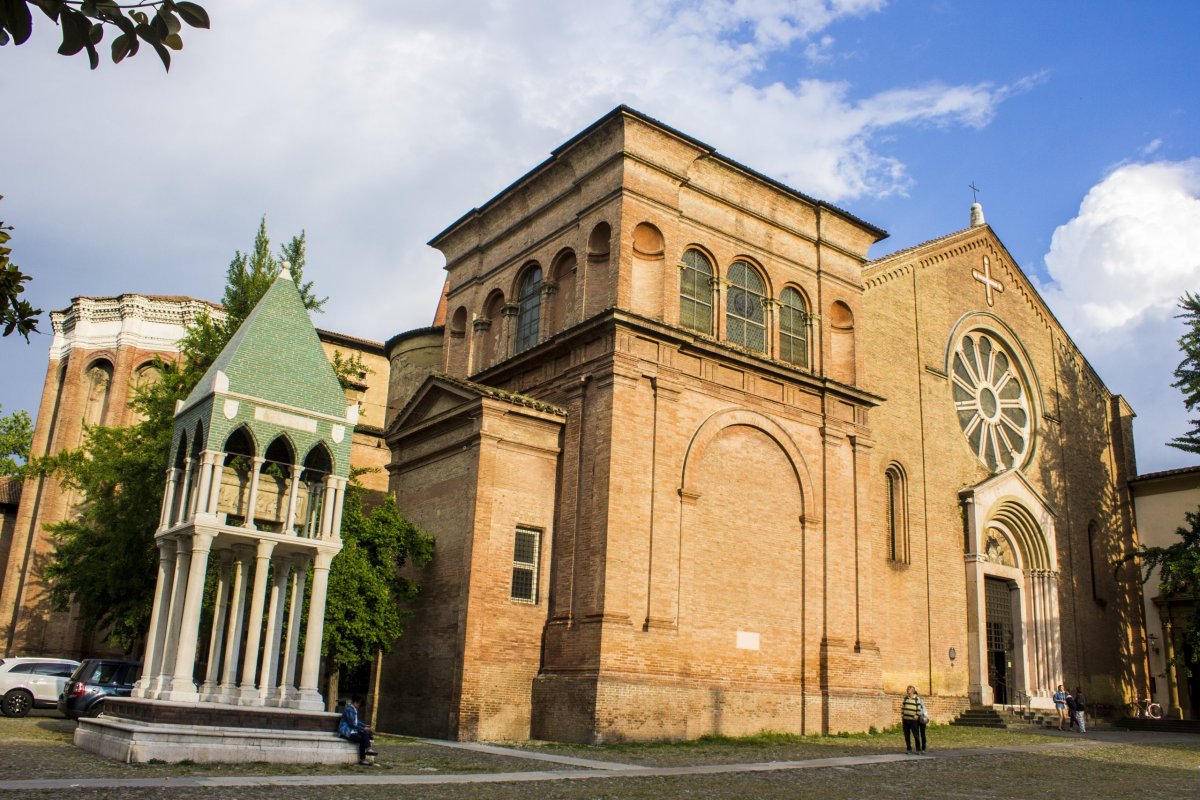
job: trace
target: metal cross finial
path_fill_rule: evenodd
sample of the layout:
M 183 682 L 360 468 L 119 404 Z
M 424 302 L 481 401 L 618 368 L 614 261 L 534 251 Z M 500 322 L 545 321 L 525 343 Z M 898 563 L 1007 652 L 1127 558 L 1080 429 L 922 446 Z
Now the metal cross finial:
M 972 190 L 973 196 L 973 202 L 977 202 L 977 195 L 980 190 L 975 185 L 973 181 L 969 184 L 969 188 Z

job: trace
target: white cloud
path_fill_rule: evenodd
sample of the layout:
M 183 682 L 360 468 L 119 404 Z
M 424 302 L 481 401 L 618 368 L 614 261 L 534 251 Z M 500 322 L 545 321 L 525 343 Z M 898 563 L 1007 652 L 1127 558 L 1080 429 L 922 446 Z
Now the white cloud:
M 1055 231 L 1045 262 L 1054 284 L 1041 289 L 1044 297 L 1078 341 L 1108 385 L 1124 392 L 1138 415 L 1136 423 L 1139 450 L 1154 453 L 1154 462 L 1141 465 L 1143 469 L 1162 469 L 1191 463 L 1191 456 L 1157 447 L 1187 430 L 1187 418 L 1180 393 L 1171 387 L 1173 370 L 1181 357 L 1173 345 L 1183 331 L 1176 318 L 1178 299 L 1187 291 L 1200 291 L 1200 158 L 1182 161 L 1126 164 L 1114 170 L 1088 192 L 1076 216 Z
M 831 201 L 903 193 L 911 182 L 904 165 L 882 148 L 897 125 L 984 126 L 1016 86 L 927 84 L 896 87 L 863 97 L 845 83 L 816 80 L 776 82 L 767 74 L 770 60 L 814 44 L 832 56 L 831 26 L 880 10 L 884 0 L 608 0 L 602 3 L 564 3 L 559 0 L 492 0 L 486 3 L 398 3 L 381 0 L 262 0 L 213 8 L 212 31 L 185 31 L 185 47 L 166 76 L 151 51 L 89 74 L 85 63 L 53 54 L 54 29 L 39 24 L 29 45 L 3 55 L 21 68 L 0 73 L 6 107 L 23 110 L 5 121 L 5 160 L 5 219 L 19 226 L 20 263 L 37 274 L 34 300 L 44 307 L 62 307 L 72 295 L 143 291 L 216 297 L 233 248 L 247 248 L 263 211 L 276 241 L 305 227 L 310 245 L 308 275 L 331 300 L 319 325 L 375 339 L 430 323 L 444 276 L 441 256 L 423 245 L 431 236 L 548 156 L 549 150 L 618 104 L 632 105 L 805 192 Z
M 1200 289 L 1200 158 L 1182 161 L 1129 164 L 1117 168 L 1087 193 L 1076 217 L 1056 229 L 1044 262 L 1055 284 L 1045 291 L 1048 300 L 1063 311 L 1071 330 L 1103 333 L 1127 326 L 1148 315 L 1168 314 L 1184 291 Z

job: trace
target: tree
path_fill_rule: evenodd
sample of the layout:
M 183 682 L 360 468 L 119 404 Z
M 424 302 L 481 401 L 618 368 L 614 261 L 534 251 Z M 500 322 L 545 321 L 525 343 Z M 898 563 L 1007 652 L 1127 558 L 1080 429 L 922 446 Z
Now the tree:
M 164 490 L 176 400 L 185 399 L 269 285 L 260 276 L 278 273 L 279 263 L 288 256 L 296 260 L 292 270 L 298 285 L 303 285 L 304 235 L 297 236 L 281 248 L 279 258 L 272 256 L 263 218 L 251 256 L 236 253 L 227 274 L 226 299 L 234 301 L 222 321 L 206 315 L 184 333 L 179 361 L 155 361 L 163 376 L 159 382 L 137 388 L 131 404 L 145 420 L 128 428 L 88 427 L 82 447 L 36 461 L 31 467 L 42 474 L 54 474 L 85 497 L 76 517 L 48 526 L 56 546 L 42 573 L 52 605 L 61 611 L 76 603 L 86 630 L 109 629 L 112 642 L 129 649 L 148 629 L 158 555 L 154 540 Z M 314 299 L 309 283 L 303 294 L 306 306 L 313 311 L 323 302 Z
M 25 470 L 25 464 L 30 456 L 33 434 L 33 426 L 29 414 L 21 409 L 12 414 L 0 417 L 0 477 L 21 477 Z
M 157 53 L 165 68 L 169 70 L 172 50 L 178 51 L 184 47 L 181 32 L 184 23 L 193 28 L 210 28 L 208 13 L 197 3 L 171 0 L 139 0 L 123 3 L 112 0 L 0 0 L 0 47 L 10 42 L 16 46 L 24 44 L 32 34 L 33 20 L 32 7 L 36 7 L 61 29 L 62 42 L 58 50 L 61 55 L 72 56 L 86 50 L 91 68 L 96 69 L 100 63 L 97 47 L 101 42 L 106 29 L 116 29 L 120 32 L 111 42 L 110 50 L 113 63 L 119 63 L 125 58 L 137 54 L 143 41 Z
M 1175 663 L 1190 675 L 1188 653 L 1200 654 L 1200 511 L 1187 513 L 1185 517 L 1187 525 L 1177 529 L 1176 533 L 1181 539 L 1167 547 L 1148 547 L 1142 544 L 1137 554 L 1141 561 L 1147 581 L 1156 567 L 1159 571 L 1160 591 L 1161 596 L 1175 600 L 1191 600 L 1191 613 L 1182 627 L 1183 648 L 1175 653 Z
M 1175 382 L 1171 385 L 1183 392 L 1185 406 L 1189 412 L 1195 412 L 1200 406 L 1200 295 L 1188 292 L 1178 301 L 1181 312 L 1177 317 L 1185 321 L 1186 329 L 1184 335 L 1177 341 L 1184 357 L 1174 372 Z M 1191 429 L 1187 433 L 1172 440 L 1168 444 L 1173 447 L 1192 453 L 1200 453 L 1200 416 L 1190 420 Z
M 368 513 L 364 507 L 365 490 L 353 482 L 347 487 L 342 515 L 341 533 L 343 548 L 333 561 L 330 570 L 322 652 L 326 659 L 327 690 L 325 699 L 331 703 L 337 699 L 340 669 L 352 670 L 371 661 L 377 652 L 387 653 L 394 641 L 402 635 L 408 611 L 404 607 L 417 596 L 420 587 L 414 582 L 401 576 L 398 571 L 406 562 L 422 568 L 433 555 L 434 541 L 402 516 L 392 496 L 387 496 Z
M 1175 663 L 1189 675 L 1187 653 L 1200 654 L 1200 511 L 1185 514 L 1187 525 L 1176 530 L 1180 540 L 1166 547 L 1150 547 L 1142 545 L 1126 559 L 1139 559 L 1143 570 L 1143 582 L 1148 581 L 1157 567 L 1159 571 L 1160 594 L 1173 599 L 1192 599 L 1192 611 L 1182 630 L 1184 645 L 1183 652 L 1176 652 Z M 1184 358 L 1174 372 L 1175 382 L 1171 385 L 1183 392 L 1185 405 L 1189 412 L 1195 412 L 1200 406 L 1200 294 L 1187 293 L 1178 301 L 1181 312 L 1177 317 L 1185 320 L 1186 330 L 1178 342 Z M 1171 446 L 1192 453 L 1200 453 L 1200 417 L 1190 420 L 1191 430 L 1167 443 Z
M 0 221 L 0 324 L 3 328 L 2 336 L 8 336 L 15 331 L 28 341 L 29 334 L 37 331 L 37 317 L 42 313 L 41 309 L 36 309 L 19 297 L 24 290 L 23 284 L 30 280 L 29 276 L 22 273 L 10 260 L 11 249 L 6 245 L 11 239 L 9 232 L 13 228 Z

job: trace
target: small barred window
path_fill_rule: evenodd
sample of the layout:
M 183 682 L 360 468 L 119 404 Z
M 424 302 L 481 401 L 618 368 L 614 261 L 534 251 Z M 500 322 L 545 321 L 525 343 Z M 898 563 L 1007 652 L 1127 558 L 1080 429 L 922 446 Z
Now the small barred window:
M 520 602 L 537 603 L 537 579 L 540 531 L 527 528 L 518 528 L 515 534 L 513 563 L 512 568 L 511 599 Z
M 766 352 L 765 299 L 765 287 L 762 279 L 754 268 L 746 261 L 736 261 L 730 266 L 726 321 L 726 340 L 756 352 Z

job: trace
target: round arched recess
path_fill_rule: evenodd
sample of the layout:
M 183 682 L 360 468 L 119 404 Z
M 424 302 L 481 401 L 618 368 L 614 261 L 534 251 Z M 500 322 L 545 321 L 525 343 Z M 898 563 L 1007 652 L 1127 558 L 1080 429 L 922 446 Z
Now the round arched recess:
M 740 425 L 759 429 L 780 447 L 788 459 L 800 488 L 805 522 L 812 521 L 817 510 L 813 507 L 816 497 L 809 471 L 801 452 L 785 429 L 775 420 L 763 414 L 745 409 L 727 409 L 713 414 L 702 423 L 693 436 L 685 455 L 679 493 L 684 496 L 698 496 L 701 492 L 701 487 L 695 483 L 692 466 L 703 458 L 704 452 L 724 429 Z

